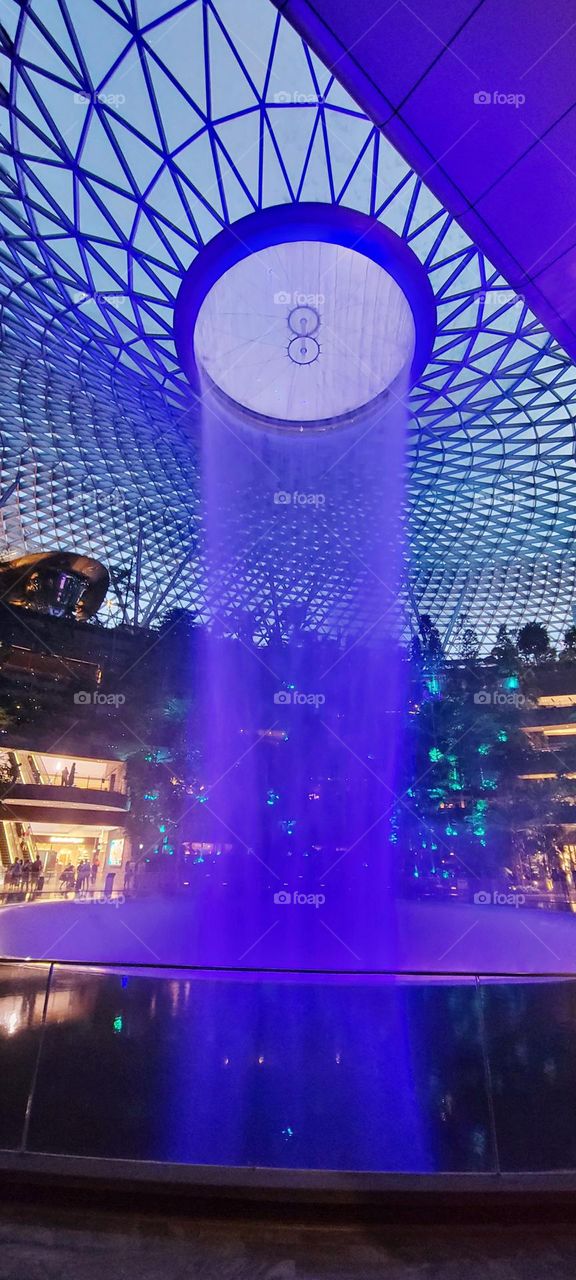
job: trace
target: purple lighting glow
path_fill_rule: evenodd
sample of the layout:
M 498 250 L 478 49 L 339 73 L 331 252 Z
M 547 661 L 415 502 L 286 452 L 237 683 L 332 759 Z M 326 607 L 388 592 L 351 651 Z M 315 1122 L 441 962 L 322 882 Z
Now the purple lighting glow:
M 249 218 L 218 238 L 196 262 L 180 291 L 176 314 L 176 334 L 183 363 L 193 383 L 202 378 L 202 468 L 209 606 L 215 629 L 224 628 L 237 577 L 252 573 L 259 584 L 260 607 L 238 620 L 235 658 L 229 645 L 212 645 L 207 659 L 203 706 L 207 809 L 220 835 L 236 842 L 235 895 L 215 898 L 211 920 L 228 956 L 230 939 L 239 939 L 235 960 L 257 959 L 263 938 L 274 932 L 283 967 L 305 966 L 313 955 L 332 966 L 334 938 L 345 966 L 362 964 L 359 952 L 385 928 L 391 947 L 396 927 L 389 906 L 393 889 L 391 814 L 397 790 L 404 672 L 398 647 L 399 596 L 404 570 L 404 511 L 407 392 L 434 339 L 433 306 L 427 281 L 408 249 L 368 219 L 311 206 Z M 365 501 L 376 503 L 375 478 L 379 484 L 378 512 L 371 538 L 363 538 L 363 556 L 377 620 L 363 659 L 362 687 L 353 692 L 346 663 L 310 659 L 310 636 L 301 604 L 302 582 L 320 578 L 318 530 L 328 539 L 341 536 L 341 486 L 338 465 L 345 452 L 348 490 L 358 493 L 358 521 Z M 273 566 L 264 545 L 237 552 L 234 533 L 249 508 L 293 544 L 302 579 L 293 581 L 294 605 L 280 607 L 274 596 Z M 318 338 L 318 360 L 293 362 L 284 332 L 301 317 L 303 346 Z M 346 422 L 347 432 L 306 430 Z M 259 649 L 256 639 L 265 627 L 269 642 Z M 335 773 L 344 787 L 345 806 L 333 780 Z M 320 807 L 309 801 L 318 792 Z

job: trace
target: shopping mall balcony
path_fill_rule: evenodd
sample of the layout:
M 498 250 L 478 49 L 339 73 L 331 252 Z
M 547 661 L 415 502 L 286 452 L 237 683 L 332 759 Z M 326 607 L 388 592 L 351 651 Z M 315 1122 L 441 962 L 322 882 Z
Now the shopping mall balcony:
M 0 801 L 0 856 L 5 869 L 21 857 L 26 861 L 40 857 L 47 890 L 55 889 L 61 869 L 70 863 L 75 865 L 83 858 L 97 859 L 102 875 L 107 867 L 120 868 L 124 859 L 126 818 L 130 805 L 126 782 L 125 764 L 117 760 L 62 756 L 7 745 L 2 752 L 2 764 L 5 781 Z
M 546 768 L 546 753 L 562 751 L 562 759 L 565 766 L 563 772 L 572 766 L 576 772 L 576 670 L 573 664 L 555 664 L 553 668 L 540 670 L 535 674 L 536 686 L 533 696 L 523 714 L 523 730 L 533 749 L 543 757 L 544 773 L 559 773 L 554 762 Z M 567 776 L 573 776 L 570 771 Z

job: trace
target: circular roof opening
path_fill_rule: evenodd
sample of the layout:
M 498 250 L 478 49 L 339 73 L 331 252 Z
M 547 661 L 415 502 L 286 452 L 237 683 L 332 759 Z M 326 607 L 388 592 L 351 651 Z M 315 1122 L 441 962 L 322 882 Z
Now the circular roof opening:
M 176 304 L 175 335 L 182 364 L 198 394 L 205 383 L 257 424 L 290 429 L 343 425 L 396 386 L 404 390 L 418 375 L 430 354 L 435 328 L 434 300 L 425 271 L 404 242 L 372 219 L 330 206 L 299 206 L 268 210 L 245 219 L 225 231 L 200 253 L 184 279 Z

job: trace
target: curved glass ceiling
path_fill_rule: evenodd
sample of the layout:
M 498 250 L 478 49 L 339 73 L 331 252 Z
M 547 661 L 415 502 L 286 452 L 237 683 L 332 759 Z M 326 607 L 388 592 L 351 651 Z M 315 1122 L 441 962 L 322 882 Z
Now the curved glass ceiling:
M 432 358 L 412 393 L 412 585 L 414 598 L 449 631 L 456 611 L 488 636 L 498 623 L 539 611 L 557 633 L 570 618 L 572 592 L 574 374 L 568 359 L 502 279 L 267 0 L 29 0 L 5 6 L 3 130 L 7 145 L 0 175 L 5 235 L 0 265 L 5 352 L 2 410 L 3 486 L 21 474 L 21 485 L 2 510 L 5 542 L 13 553 L 54 545 L 71 546 L 127 569 L 142 520 L 148 529 L 142 616 L 155 614 L 159 565 L 186 551 L 184 578 L 174 582 L 161 604 L 202 604 L 202 573 L 193 551 L 195 496 L 190 494 L 191 421 L 185 378 L 177 363 L 172 334 L 174 300 L 182 277 L 197 253 L 222 227 L 262 207 L 305 200 L 340 204 L 373 215 L 405 239 L 424 266 L 435 294 L 439 325 Z M 332 594 L 310 605 L 314 625 L 350 624 L 362 591 L 349 593 L 350 564 L 335 540 L 327 576 Z M 289 539 L 279 571 L 279 596 L 292 601 L 309 587 L 290 562 Z M 121 517 L 111 522 L 97 495 L 116 493 Z M 191 529 L 190 550 L 169 527 Z M 160 446 L 150 423 L 164 421 Z M 245 592 L 257 593 L 259 566 Z M 110 600 L 110 617 L 118 617 L 118 598 Z

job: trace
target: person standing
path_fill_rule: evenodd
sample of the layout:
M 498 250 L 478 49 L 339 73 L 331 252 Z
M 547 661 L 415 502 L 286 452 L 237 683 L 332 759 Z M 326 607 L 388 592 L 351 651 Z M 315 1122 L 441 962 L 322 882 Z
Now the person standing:
M 12 863 L 6 867 L 4 878 L 4 896 L 9 896 L 11 892 L 12 888 L 12 884 L 13 868 Z
M 74 890 L 75 878 L 75 869 L 72 863 L 68 864 L 62 873 L 61 880 L 66 898 L 69 892 Z
M 22 870 L 22 888 L 25 898 L 28 893 L 30 885 L 31 867 L 31 862 L 27 859 L 23 861 Z
M 42 861 L 38 854 L 32 863 L 30 872 L 31 880 L 31 889 L 33 898 L 37 895 L 38 891 L 39 880 L 42 872 Z

